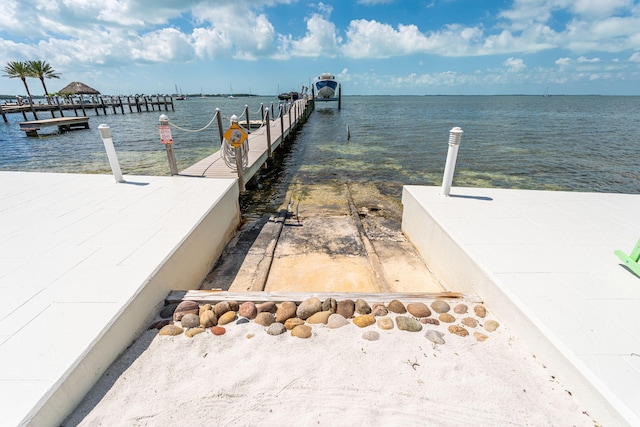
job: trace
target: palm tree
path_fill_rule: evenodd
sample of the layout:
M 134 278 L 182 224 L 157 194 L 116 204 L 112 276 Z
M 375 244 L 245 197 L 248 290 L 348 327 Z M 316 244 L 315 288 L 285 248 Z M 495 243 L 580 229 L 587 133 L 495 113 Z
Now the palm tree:
M 31 100 L 31 95 L 25 78 L 32 76 L 30 68 L 27 63 L 18 61 L 11 61 L 2 69 L 6 73 L 3 77 L 16 78 L 20 78 L 24 84 L 29 100 Z
M 44 79 L 47 78 L 51 78 L 60 79 L 60 74 L 55 72 L 55 70 L 45 61 L 40 60 L 38 61 L 28 61 L 26 65 L 29 71 L 29 77 L 39 78 L 43 86 L 47 100 L 49 100 L 49 96 Z

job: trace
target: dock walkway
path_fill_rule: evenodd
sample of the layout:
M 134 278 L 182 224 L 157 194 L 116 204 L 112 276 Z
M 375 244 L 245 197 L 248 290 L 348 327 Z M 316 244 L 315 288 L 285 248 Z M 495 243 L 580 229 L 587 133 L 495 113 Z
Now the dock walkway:
M 265 163 L 269 157 L 271 152 L 279 146 L 311 111 L 313 105 L 302 98 L 295 101 L 288 112 L 275 119 L 269 121 L 269 133 L 266 124 L 258 129 L 251 130 L 248 136 L 248 165 L 244 173 L 245 182 L 249 181 Z M 221 156 L 222 150 L 211 155 L 180 172 L 179 175 L 229 179 L 238 178 L 237 172 L 228 167 Z M 269 148 L 269 137 L 271 146 Z

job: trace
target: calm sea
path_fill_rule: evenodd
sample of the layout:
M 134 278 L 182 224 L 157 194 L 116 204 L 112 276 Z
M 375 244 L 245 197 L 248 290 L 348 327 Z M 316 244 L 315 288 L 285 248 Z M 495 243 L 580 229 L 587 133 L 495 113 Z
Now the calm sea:
M 335 103 L 320 104 L 298 133 L 295 142 L 283 156 L 282 178 L 312 183 L 324 180 L 373 181 L 395 185 L 408 184 L 440 185 L 448 147 L 449 130 L 456 125 L 464 130 L 453 186 L 465 186 L 631 193 L 640 193 L 640 97 L 580 96 L 345 96 L 340 112 Z M 159 112 L 99 115 L 89 112 L 91 129 L 27 139 L 17 124 L 24 119 L 18 114 L 9 115 L 9 123 L 0 123 L 0 170 L 41 171 L 85 173 L 111 173 L 97 127 L 101 122 L 110 126 L 123 174 L 168 175 L 169 171 L 164 148 L 160 143 L 157 129 Z M 199 129 L 207 124 L 218 107 L 226 117 L 241 114 L 246 103 L 255 119 L 261 103 L 268 107 L 278 100 L 272 97 L 258 97 L 230 99 L 212 97 L 175 101 L 175 110 L 166 112 L 172 122 L 189 129 Z M 215 124 L 204 131 L 193 133 L 173 129 L 174 145 L 180 170 L 218 150 L 218 130 Z

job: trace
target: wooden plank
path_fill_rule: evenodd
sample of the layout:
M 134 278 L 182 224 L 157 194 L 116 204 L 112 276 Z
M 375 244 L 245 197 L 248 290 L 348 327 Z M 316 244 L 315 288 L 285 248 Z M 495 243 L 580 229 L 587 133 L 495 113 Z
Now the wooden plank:
M 218 151 L 205 158 L 180 172 L 179 175 L 192 176 L 198 176 L 210 178 L 237 178 L 237 173 L 231 170 L 220 156 L 220 152 Z M 248 165 L 245 171 L 245 181 L 249 181 L 260 169 L 267 159 L 269 147 L 268 148 L 266 126 L 263 126 L 258 129 L 250 133 L 248 139 L 249 150 L 248 159 Z M 298 108 L 292 107 L 288 113 L 283 115 L 283 120 L 286 125 L 283 136 L 279 119 L 270 121 L 271 149 L 274 150 L 279 146 L 293 128 L 297 126 L 305 115 L 310 105 L 303 100 L 297 100 Z M 297 112 L 297 117 L 292 116 Z M 289 127 L 289 122 L 291 122 L 291 129 Z M 289 115 L 292 115 L 290 120 Z
M 290 301 L 298 303 L 312 297 L 316 297 L 322 300 L 329 298 L 334 298 L 338 300 L 350 299 L 355 300 L 359 298 L 371 303 L 376 302 L 389 302 L 394 299 L 404 302 L 430 301 L 439 299 L 452 300 L 464 300 L 468 302 L 481 303 L 482 301 L 479 296 L 472 294 L 464 294 L 456 292 L 422 293 L 371 293 L 327 292 L 233 292 L 218 290 L 192 290 L 188 291 L 171 291 L 166 299 L 166 303 L 174 303 L 187 300 L 203 303 L 210 303 L 233 300 L 239 302 L 251 301 L 257 303 L 269 301 L 277 302 Z

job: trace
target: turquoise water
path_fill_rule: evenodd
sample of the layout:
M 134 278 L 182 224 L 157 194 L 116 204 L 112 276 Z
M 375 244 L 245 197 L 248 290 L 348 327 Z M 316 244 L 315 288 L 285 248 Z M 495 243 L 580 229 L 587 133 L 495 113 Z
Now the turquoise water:
M 464 130 L 453 185 L 552 190 L 640 193 L 640 119 L 640 97 L 574 96 L 346 96 L 339 112 L 335 103 L 320 104 L 299 132 L 295 142 L 284 157 L 283 179 L 313 182 L 325 180 L 368 181 L 402 184 L 440 185 L 448 147 L 449 130 L 456 125 Z M 157 130 L 159 111 L 153 112 L 99 115 L 89 111 L 91 128 L 58 135 L 49 127 L 41 138 L 27 138 L 16 124 L 24 119 L 18 114 L 8 115 L 9 123 L 0 123 L 0 170 L 100 173 L 111 173 L 98 130 L 99 123 L 109 124 L 124 174 L 169 175 L 169 170 L 164 149 L 160 142 Z M 246 103 L 255 118 L 261 103 L 267 107 L 278 99 L 271 97 L 233 98 L 196 98 L 175 102 L 175 111 L 166 112 L 172 122 L 189 129 L 197 129 L 206 125 L 218 107 L 224 116 L 240 115 Z M 217 150 L 218 129 L 215 124 L 203 132 L 191 133 L 173 129 L 176 154 L 180 170 Z M 347 126 L 352 137 L 347 141 Z

